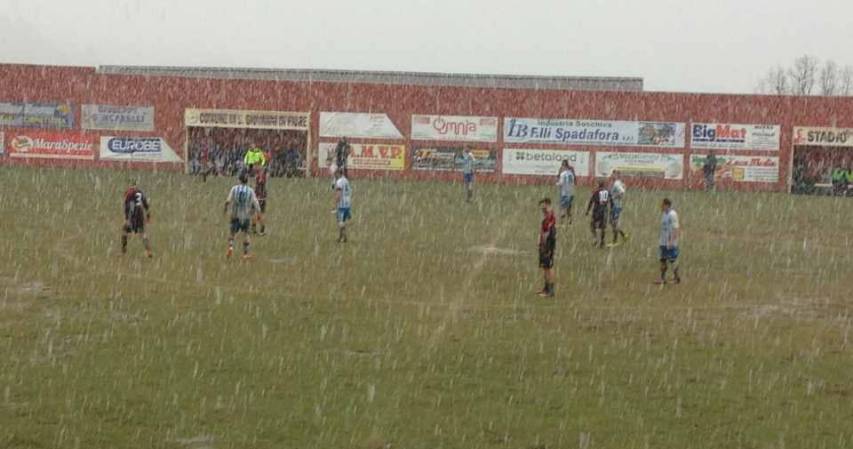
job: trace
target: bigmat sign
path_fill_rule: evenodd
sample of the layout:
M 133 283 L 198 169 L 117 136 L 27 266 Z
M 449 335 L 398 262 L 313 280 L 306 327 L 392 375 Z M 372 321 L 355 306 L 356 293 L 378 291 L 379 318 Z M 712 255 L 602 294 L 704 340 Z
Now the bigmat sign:
M 0 102 L 0 126 L 31 128 L 53 128 L 68 129 L 73 128 L 74 124 L 73 113 L 73 106 L 68 103 L 30 103 L 8 102 Z
M 504 142 L 508 143 L 572 145 L 619 146 L 641 146 L 667 148 L 683 148 L 685 144 L 685 125 L 680 123 L 589 120 L 559 119 L 517 118 L 510 117 L 504 120 Z
M 503 155 L 502 173 L 507 174 L 551 176 L 557 176 L 563 160 L 567 160 L 574 169 L 577 176 L 589 177 L 589 153 L 584 151 L 553 150 L 545 149 L 516 149 L 504 148 Z
M 691 127 L 691 148 L 697 149 L 742 150 L 757 150 L 778 151 L 780 146 L 780 125 L 751 125 L 716 123 L 693 123 Z
M 496 142 L 498 119 L 494 117 L 427 115 L 412 115 L 412 128 L 411 139 L 418 140 L 452 141 L 461 142 Z
M 822 127 L 794 127 L 794 145 L 804 146 L 805 145 L 823 146 L 844 147 L 853 147 L 853 129 Z
M 185 125 L 191 127 L 214 127 L 239 128 L 308 130 L 309 125 L 309 113 L 299 112 L 228 110 L 208 109 L 186 109 L 185 114 Z
M 164 139 L 157 137 L 125 137 L 101 136 L 99 160 L 126 161 L 167 162 L 181 162 L 181 159 L 168 144 Z
M 26 132 L 11 135 L 8 147 L 9 156 L 17 158 L 43 158 L 93 160 L 95 155 L 93 137 L 79 133 L 67 132 Z
M 405 166 L 405 145 L 369 144 L 350 144 L 352 152 L 347 160 L 347 165 L 348 169 L 362 169 L 379 170 L 402 171 Z M 319 167 L 324 168 L 330 166 L 335 155 L 336 143 L 321 143 L 319 146 Z

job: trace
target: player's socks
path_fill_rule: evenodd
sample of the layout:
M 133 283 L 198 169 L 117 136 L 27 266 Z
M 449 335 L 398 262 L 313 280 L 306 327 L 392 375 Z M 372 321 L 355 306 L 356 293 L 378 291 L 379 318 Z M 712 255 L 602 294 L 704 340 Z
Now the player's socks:
M 250 244 L 250 242 L 248 241 L 244 241 L 243 244 L 243 252 L 244 256 L 249 254 Z
M 127 235 L 123 235 L 121 238 L 121 249 L 122 253 L 126 253 L 127 247 L 128 239 Z
M 260 234 L 263 235 L 265 234 L 265 224 L 261 224 L 260 227 Z

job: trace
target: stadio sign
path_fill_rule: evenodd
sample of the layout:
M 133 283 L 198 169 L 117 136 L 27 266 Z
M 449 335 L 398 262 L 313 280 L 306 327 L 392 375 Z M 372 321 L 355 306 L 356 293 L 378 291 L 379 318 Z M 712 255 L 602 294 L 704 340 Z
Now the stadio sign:
M 416 140 L 424 140 L 470 142 L 496 142 L 498 119 L 494 117 L 462 116 L 428 115 L 412 115 L 412 122 L 411 139 Z
M 11 137 L 8 148 L 10 157 L 21 158 L 41 158 L 94 160 L 94 144 L 91 137 L 80 133 L 40 132 L 30 132 L 28 133 L 20 133 Z
M 844 147 L 853 147 L 853 129 L 822 127 L 794 127 L 794 145 L 802 146 L 805 145 L 827 146 Z
M 182 160 L 168 144 L 164 139 L 157 137 L 124 137 L 102 136 L 100 142 L 100 160 L 128 161 L 169 162 L 181 162 Z
M 778 151 L 780 146 L 781 127 L 777 125 L 752 125 L 717 123 L 693 123 L 691 129 L 691 148 L 697 149 L 742 150 L 755 150 Z

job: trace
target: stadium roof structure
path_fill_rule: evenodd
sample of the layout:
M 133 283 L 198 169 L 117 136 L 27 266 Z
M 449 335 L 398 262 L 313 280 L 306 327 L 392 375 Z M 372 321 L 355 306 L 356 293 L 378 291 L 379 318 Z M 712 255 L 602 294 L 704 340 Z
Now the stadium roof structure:
M 358 83 L 408 85 L 499 88 L 557 90 L 602 91 L 627 91 L 636 92 L 643 91 L 643 78 L 635 77 L 584 77 L 505 75 L 448 73 L 338 70 L 293 69 L 235 68 L 150 66 L 125 66 L 108 65 L 97 67 L 97 73 L 124 75 L 162 76 L 198 78 L 316 82 Z

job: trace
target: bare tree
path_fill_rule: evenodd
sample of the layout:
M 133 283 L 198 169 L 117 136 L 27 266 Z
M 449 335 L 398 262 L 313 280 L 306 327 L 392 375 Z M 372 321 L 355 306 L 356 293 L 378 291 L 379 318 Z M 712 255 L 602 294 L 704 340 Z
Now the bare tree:
M 758 93 L 781 95 L 785 95 L 790 93 L 790 85 L 787 72 L 781 65 L 775 68 L 771 68 L 764 77 L 759 82 L 757 89 Z
M 828 60 L 821 66 L 818 82 L 819 80 L 820 95 L 827 96 L 837 95 L 839 89 L 840 69 L 834 61 Z
M 853 66 L 848 65 L 843 68 L 840 72 L 839 76 L 838 95 L 847 96 L 853 95 Z
M 807 54 L 796 59 L 793 65 L 788 72 L 792 86 L 792 93 L 795 95 L 811 95 L 814 88 L 818 62 L 816 58 Z
M 768 70 L 764 76 L 757 82 L 756 93 L 776 95 L 813 95 L 836 96 L 853 96 L 853 66 L 840 66 L 832 60 L 827 60 L 824 64 L 820 64 L 818 59 L 807 54 L 796 59 L 790 67 L 777 66 Z

